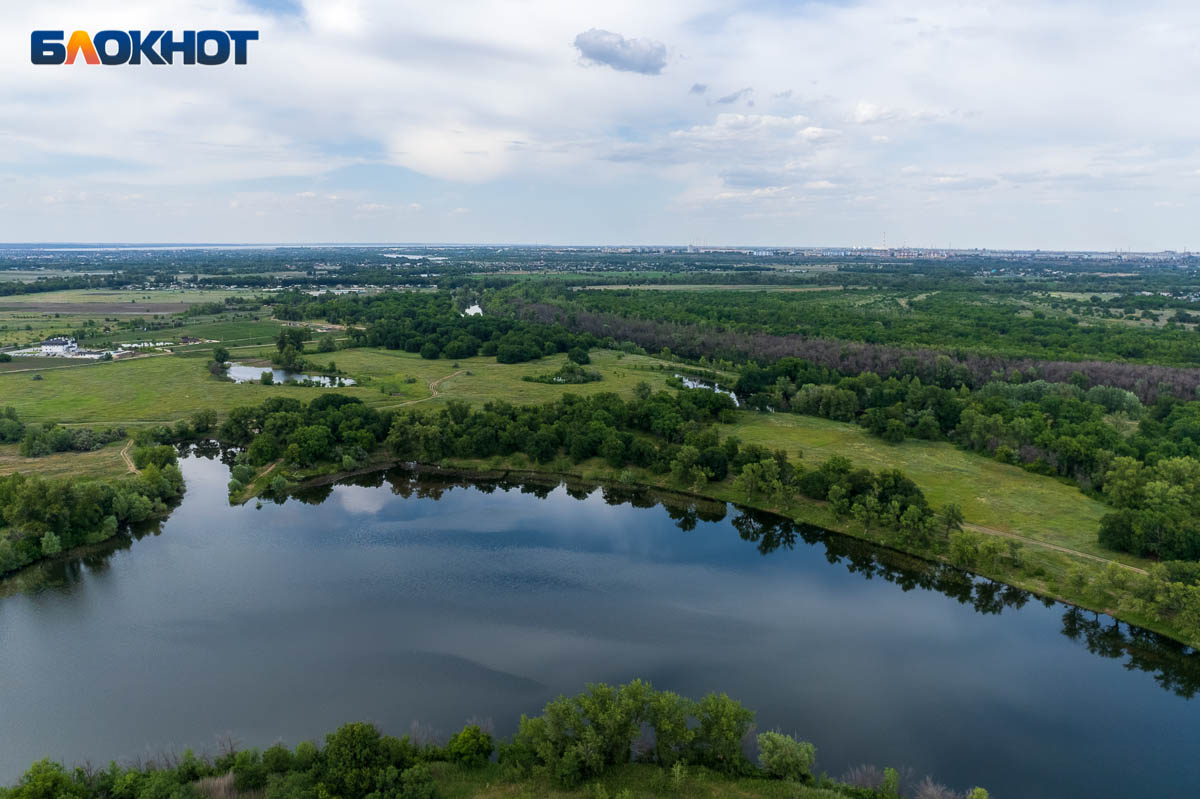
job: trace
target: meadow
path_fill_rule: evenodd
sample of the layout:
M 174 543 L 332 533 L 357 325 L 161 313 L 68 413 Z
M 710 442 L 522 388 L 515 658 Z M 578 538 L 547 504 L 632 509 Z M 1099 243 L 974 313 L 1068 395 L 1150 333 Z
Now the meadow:
M 128 473 L 128 467 L 120 453 L 127 442 L 117 441 L 93 452 L 64 452 L 36 458 L 27 458 L 20 455 L 18 444 L 0 445 L 0 476 L 18 472 L 28 473 L 35 472 L 44 477 L 71 477 L 83 474 L 96 478 L 110 478 L 123 476 Z

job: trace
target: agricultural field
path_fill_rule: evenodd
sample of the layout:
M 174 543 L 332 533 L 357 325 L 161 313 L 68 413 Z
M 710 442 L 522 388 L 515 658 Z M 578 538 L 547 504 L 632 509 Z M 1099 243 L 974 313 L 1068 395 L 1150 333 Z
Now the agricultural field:
M 113 313 L 143 313 L 144 306 L 163 306 L 169 310 L 156 312 L 177 312 L 197 304 L 222 301 L 229 296 L 251 297 L 259 293 L 251 290 L 223 289 L 217 290 L 191 289 L 135 290 L 100 289 L 72 289 L 60 291 L 0 297 L 0 310 L 27 309 L 58 311 L 64 306 L 72 308 L 87 306 L 84 310 Z
M 52 335 L 70 334 L 81 329 L 95 330 L 95 334 L 80 341 L 85 346 L 92 342 L 134 342 L 148 339 L 145 330 L 120 330 L 119 325 L 136 317 L 161 324 L 165 319 L 201 303 L 222 301 L 226 296 L 256 296 L 249 291 L 210 291 L 198 290 L 146 291 L 72 290 L 0 298 L 0 347 L 22 347 L 34 344 Z M 171 336 L 191 335 L 201 338 L 220 340 L 243 332 L 224 328 L 223 324 L 233 317 L 251 318 L 249 311 L 230 311 L 217 316 L 190 318 L 179 316 L 172 323 Z M 279 325 L 272 322 L 265 330 L 274 331 Z M 213 330 L 202 330 L 206 326 L 213 326 Z

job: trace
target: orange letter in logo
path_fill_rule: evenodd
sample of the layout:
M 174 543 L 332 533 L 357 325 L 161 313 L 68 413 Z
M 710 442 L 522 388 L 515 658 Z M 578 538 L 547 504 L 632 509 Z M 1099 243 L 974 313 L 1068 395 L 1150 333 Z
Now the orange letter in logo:
M 68 40 L 66 64 L 74 64 L 77 54 L 82 53 L 87 64 L 99 64 L 100 60 L 90 37 L 85 31 L 75 31 Z

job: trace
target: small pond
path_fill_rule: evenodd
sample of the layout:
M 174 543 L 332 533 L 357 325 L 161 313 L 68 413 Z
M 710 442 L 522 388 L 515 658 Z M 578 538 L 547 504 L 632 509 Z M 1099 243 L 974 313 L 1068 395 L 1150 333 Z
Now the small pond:
M 265 371 L 272 371 L 274 383 L 279 384 L 291 382 L 302 383 L 306 382 L 326 386 L 351 386 L 356 384 L 352 378 L 337 376 L 329 376 L 300 373 L 273 367 L 252 366 L 235 362 L 230 364 L 226 371 L 226 375 L 236 383 L 246 383 L 259 381 Z

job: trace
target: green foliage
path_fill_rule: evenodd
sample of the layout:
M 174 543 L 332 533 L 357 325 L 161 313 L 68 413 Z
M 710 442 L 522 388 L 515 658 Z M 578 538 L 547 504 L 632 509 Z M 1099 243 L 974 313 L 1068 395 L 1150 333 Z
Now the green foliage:
M 237 752 L 232 769 L 234 776 L 234 786 L 240 792 L 258 791 L 266 787 L 269 774 L 269 770 L 263 762 L 260 753 L 257 749 L 248 749 Z
M 778 779 L 800 782 L 812 780 L 812 768 L 815 758 L 815 748 L 813 744 L 796 740 L 792 737 L 776 732 L 766 732 L 758 735 L 757 740 L 760 763 L 769 776 Z
M 97 450 L 110 443 L 124 439 L 126 435 L 124 428 L 111 428 L 100 430 L 85 427 L 75 428 L 64 428 L 53 424 L 41 425 L 37 424 L 21 425 L 14 415 L 10 417 L 0 417 L 0 441 L 21 439 L 20 454 L 25 457 L 43 457 L 57 452 L 74 451 L 84 452 Z
M 192 416 L 192 428 L 198 434 L 204 434 L 216 427 L 218 419 L 217 412 L 207 409 L 203 409 L 195 412 Z
M 43 557 L 52 557 L 62 552 L 62 546 L 59 537 L 52 531 L 47 531 L 41 540 L 41 551 Z
M 665 767 L 670 767 L 687 761 L 691 754 L 695 733 L 689 721 L 697 715 L 696 703 L 692 700 L 669 691 L 655 692 L 651 693 L 647 708 L 647 722 L 654 730 L 655 760 Z
M 137 468 L 144 469 L 152 465 L 160 469 L 177 463 L 176 451 L 171 445 L 162 445 L 137 447 L 133 450 L 132 459 Z
M 655 692 L 647 682 L 635 681 L 623 686 L 592 685 L 578 697 L 554 699 L 539 718 L 522 717 L 516 737 L 501 744 L 501 767 L 490 771 L 486 766 L 493 739 L 473 724 L 453 736 L 448 747 L 415 746 L 409 739 L 382 735 L 373 725 L 361 722 L 346 724 L 327 736 L 323 751 L 310 741 L 299 744 L 294 752 L 278 743 L 260 753 L 256 748 L 229 752 L 214 761 L 186 752 L 170 766 L 122 767 L 113 762 L 105 771 L 67 771 L 51 760 L 38 761 L 13 788 L 0 788 L 0 799 L 200 799 L 207 796 L 228 795 L 230 785 L 239 795 L 277 799 L 436 799 L 441 778 L 453 795 L 471 795 L 469 786 L 496 788 L 494 778 L 501 769 L 511 781 L 533 776 L 536 795 L 545 792 L 545 777 L 566 788 L 587 785 L 587 795 L 631 799 L 638 784 L 645 784 L 649 795 L 685 795 L 702 780 L 704 795 L 724 795 L 725 779 L 742 775 L 812 783 L 813 746 L 774 732 L 757 736 L 762 770 L 755 769 L 740 753 L 754 715 L 726 696 L 711 694 L 699 703 L 668 692 Z M 814 799 L 840 795 L 876 799 L 896 796 L 897 774 L 889 769 L 883 787 L 873 792 L 821 779 L 821 790 L 810 793 Z M 646 724 L 656 738 L 655 765 L 630 764 L 630 746 Z M 743 796 L 784 795 L 775 789 L 763 791 L 752 781 L 726 784 Z M 687 763 L 716 765 L 723 777 L 698 769 L 694 777 Z M 614 776 L 626 786 L 612 794 L 602 781 Z M 808 797 L 810 790 L 794 784 L 789 795 Z M 503 786 L 501 792 L 526 795 L 515 786 Z M 642 782 L 629 783 L 630 776 L 638 774 Z M 431 762 L 451 760 L 432 769 Z
M 167 511 L 167 504 L 183 494 L 183 478 L 176 464 L 160 467 L 151 462 L 138 476 L 109 481 L 80 481 L 68 479 L 48 479 L 35 475 L 28 476 L 18 473 L 0 477 L 0 570 L 12 570 L 57 552 L 112 537 L 121 523 L 143 521 Z
M 743 751 L 743 743 L 751 731 L 755 714 L 724 694 L 711 693 L 699 701 L 696 712 L 699 725 L 693 742 L 697 762 L 726 774 L 738 774 L 747 772 L 751 766 Z
M 468 725 L 451 737 L 448 746 L 449 755 L 452 761 L 471 767 L 479 767 L 488 762 L 495 748 L 492 736 L 484 732 L 478 725 Z
M 362 722 L 357 722 L 344 725 L 326 737 L 326 744 L 321 756 L 320 782 L 330 794 L 348 799 L 361 799 L 376 790 L 381 772 L 390 766 L 385 755 L 380 732 L 374 725 Z

